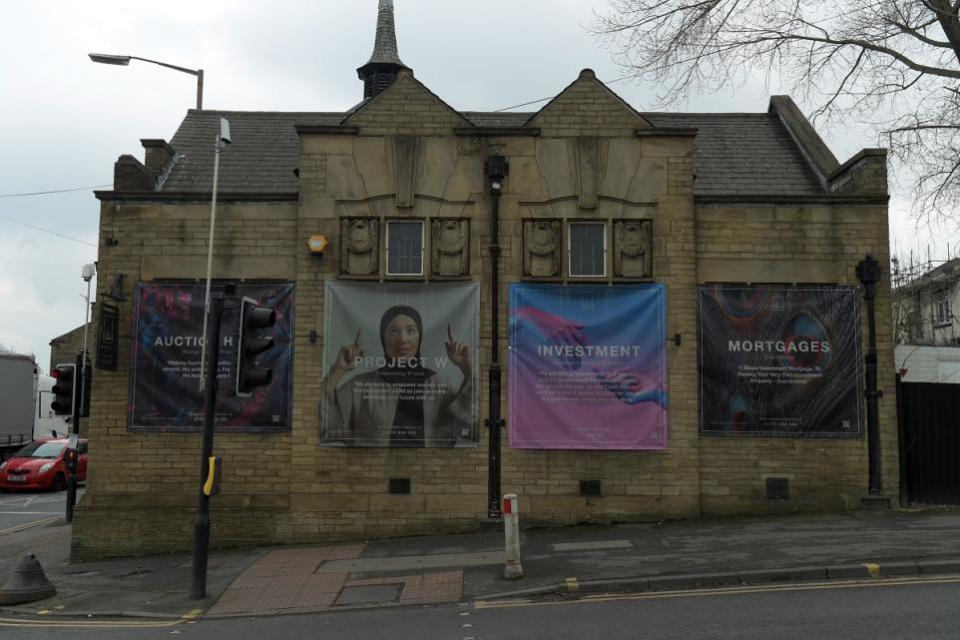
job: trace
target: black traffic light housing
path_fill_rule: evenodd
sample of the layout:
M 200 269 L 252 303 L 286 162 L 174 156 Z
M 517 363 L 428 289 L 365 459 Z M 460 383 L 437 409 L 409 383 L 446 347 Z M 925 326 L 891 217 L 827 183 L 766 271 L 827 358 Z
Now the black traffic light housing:
M 272 308 L 258 306 L 258 302 L 252 298 L 244 297 L 241 302 L 236 383 L 236 395 L 248 397 L 254 388 L 269 385 L 272 380 L 272 370 L 257 365 L 256 357 L 272 348 L 276 342 L 270 337 L 258 335 L 259 330 L 266 329 L 274 326 L 276 322 L 276 311 Z
M 52 377 L 56 378 L 56 382 L 52 389 L 54 397 L 51 407 L 56 415 L 73 415 L 74 411 L 75 394 L 78 386 L 77 381 L 77 370 L 75 365 L 71 364 L 59 364 L 52 373 Z

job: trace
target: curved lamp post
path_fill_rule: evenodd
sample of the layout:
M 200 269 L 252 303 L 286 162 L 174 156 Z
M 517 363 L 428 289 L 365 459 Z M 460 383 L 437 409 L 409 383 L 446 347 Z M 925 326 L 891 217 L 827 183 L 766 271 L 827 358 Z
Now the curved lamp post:
M 172 69 L 198 77 L 197 78 L 197 109 L 202 111 L 202 101 L 204 74 L 202 69 L 195 70 L 182 67 L 158 61 L 135 56 L 104 54 L 90 53 L 89 56 L 92 61 L 103 64 L 108 64 L 122 66 L 128 66 L 131 60 L 138 60 L 154 64 Z

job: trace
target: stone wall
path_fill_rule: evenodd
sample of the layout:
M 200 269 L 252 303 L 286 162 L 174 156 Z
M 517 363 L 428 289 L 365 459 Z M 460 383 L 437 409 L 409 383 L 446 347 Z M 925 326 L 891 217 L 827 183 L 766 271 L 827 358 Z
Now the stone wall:
M 78 355 L 83 351 L 84 337 L 84 324 L 50 341 L 51 348 L 49 372 L 54 370 L 58 364 L 74 364 Z M 90 326 L 91 330 L 88 336 L 88 358 L 92 358 L 93 347 L 96 337 L 93 332 L 96 324 L 92 316 Z
M 854 507 L 866 488 L 866 439 L 711 438 L 698 432 L 697 285 L 706 282 L 782 282 L 856 284 L 854 265 L 868 252 L 887 263 L 886 206 L 820 204 L 816 206 L 694 203 L 690 131 L 657 131 L 586 72 L 521 135 L 497 136 L 471 131 L 467 122 L 405 72 L 392 87 L 354 113 L 341 129 L 301 133 L 300 202 L 222 203 L 214 277 L 296 280 L 296 322 L 292 429 L 281 435 L 217 435 L 214 451 L 225 458 L 222 494 L 212 499 L 214 547 L 323 541 L 475 529 L 487 510 L 487 429 L 476 449 L 361 449 L 320 447 L 318 402 L 323 378 L 324 282 L 341 277 L 340 220 L 345 217 L 470 220 L 469 279 L 481 282 L 481 425 L 487 416 L 487 378 L 491 345 L 489 218 L 492 203 L 483 173 L 484 158 L 497 152 L 511 162 L 501 204 L 500 362 L 507 363 L 507 287 L 523 276 L 524 220 L 652 220 L 653 281 L 667 285 L 667 334 L 681 339 L 668 342 L 669 446 L 665 451 L 520 451 L 503 444 L 503 491 L 521 495 L 525 525 L 698 517 L 702 515 Z M 97 372 L 91 416 L 91 476 L 74 525 L 74 550 L 80 558 L 189 549 L 201 447 L 199 435 L 130 433 L 127 428 L 128 355 L 122 348 L 118 372 Z M 124 272 L 128 281 L 203 277 L 209 206 L 184 202 L 134 202 L 121 199 L 101 207 L 100 283 Z M 887 494 L 896 495 L 896 436 L 888 280 L 881 282 L 878 304 L 884 464 Z M 792 500 L 773 503 L 762 493 L 766 476 L 789 477 Z M 322 258 L 308 253 L 306 239 L 320 232 L 335 241 Z M 121 344 L 130 344 L 132 308 L 129 296 L 121 306 Z M 411 479 L 411 495 L 389 495 L 387 484 L 391 476 Z M 603 480 L 603 497 L 580 497 L 579 481 Z

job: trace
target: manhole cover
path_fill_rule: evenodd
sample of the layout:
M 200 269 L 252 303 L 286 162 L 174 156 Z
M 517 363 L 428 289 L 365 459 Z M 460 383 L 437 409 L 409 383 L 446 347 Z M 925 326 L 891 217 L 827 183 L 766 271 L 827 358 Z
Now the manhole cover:
M 343 589 L 335 604 L 337 605 L 365 604 L 395 602 L 399 597 L 402 585 L 389 585 L 379 586 L 365 586 L 347 587 Z

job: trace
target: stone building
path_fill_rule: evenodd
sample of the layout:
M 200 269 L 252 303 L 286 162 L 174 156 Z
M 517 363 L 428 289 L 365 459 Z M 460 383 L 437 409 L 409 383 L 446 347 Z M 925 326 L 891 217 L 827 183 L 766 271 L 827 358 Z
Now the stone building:
M 218 212 L 213 278 L 283 306 L 283 357 L 275 358 L 271 393 L 281 393 L 271 427 L 247 429 L 227 415 L 217 433 L 214 449 L 224 460 L 223 492 L 212 500 L 214 546 L 292 543 L 475 529 L 490 513 L 490 418 L 519 415 L 529 399 L 518 391 L 515 363 L 519 290 L 560 296 L 585 291 L 662 295 L 660 311 L 651 315 L 661 379 L 653 396 L 636 375 L 623 387 L 612 372 L 595 371 L 602 387 L 639 412 L 654 408 L 663 431 L 645 446 L 577 441 L 575 428 L 552 443 L 515 447 L 525 427 L 512 419 L 502 434 L 501 491 L 519 494 L 526 524 L 560 524 L 859 507 L 867 486 L 868 454 L 859 384 L 867 317 L 856 310 L 847 350 L 816 361 L 810 372 L 841 362 L 845 372 L 832 383 L 850 390 L 855 418 L 820 427 L 813 402 L 798 415 L 752 430 L 751 397 L 706 425 L 710 399 L 726 393 L 723 383 L 708 387 L 708 369 L 740 356 L 706 362 L 707 307 L 715 301 L 758 294 L 766 320 L 820 290 L 858 305 L 856 265 L 868 253 L 888 263 L 886 152 L 869 148 L 840 164 L 788 96 L 773 97 L 765 113 L 639 113 L 586 69 L 537 113 L 456 111 L 418 80 L 397 54 L 392 2 L 381 1 L 374 55 L 360 70 L 365 100 L 348 112 L 287 113 L 190 110 L 171 141 L 143 140 L 145 161 L 123 155 L 116 163 L 114 189 L 100 192 L 99 282 L 132 282 L 118 303 L 120 350 L 117 371 L 96 371 L 90 422 L 91 476 L 74 524 L 74 550 L 80 558 L 189 549 L 201 449 L 195 407 L 180 417 L 163 385 L 198 379 L 200 327 L 194 319 L 205 273 L 215 146 L 221 118 L 229 120 L 233 142 L 220 153 Z M 431 301 L 416 328 L 423 341 L 442 325 L 449 361 L 462 361 L 472 351 L 472 417 L 451 440 L 432 442 L 423 423 L 413 429 L 415 446 L 377 446 L 332 436 L 335 407 L 323 401 L 337 363 L 380 354 L 375 331 L 390 317 L 357 301 L 364 295 L 391 297 Z M 877 302 L 881 398 L 879 416 L 884 495 L 897 496 L 896 423 L 889 279 L 883 274 Z M 801 343 L 804 351 L 832 348 L 812 339 L 769 340 L 759 336 L 735 343 L 756 357 L 765 344 L 788 363 L 771 367 L 780 383 L 807 370 L 786 351 Z M 741 363 L 735 384 L 751 389 L 770 381 L 764 367 Z M 580 353 L 582 325 L 568 324 L 559 353 Z M 556 376 L 590 371 L 577 354 L 556 366 Z M 312 253 L 307 240 L 323 235 L 330 244 L 322 254 Z M 722 320 L 729 331 L 752 332 L 736 315 Z M 222 397 L 240 416 L 248 407 L 221 388 Z M 457 317 L 446 291 L 466 291 Z M 430 316 L 462 318 L 466 333 Z M 160 349 L 180 349 L 181 358 L 164 360 Z M 428 423 L 426 399 L 414 411 Z M 176 332 L 158 333 L 159 317 Z M 499 399 L 497 368 L 506 376 Z M 411 384 L 423 394 L 423 377 Z

